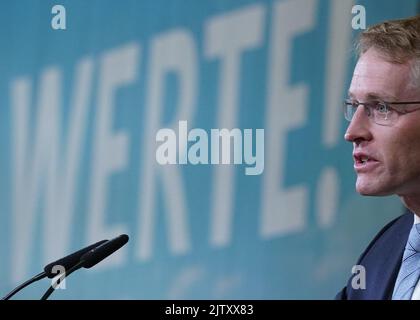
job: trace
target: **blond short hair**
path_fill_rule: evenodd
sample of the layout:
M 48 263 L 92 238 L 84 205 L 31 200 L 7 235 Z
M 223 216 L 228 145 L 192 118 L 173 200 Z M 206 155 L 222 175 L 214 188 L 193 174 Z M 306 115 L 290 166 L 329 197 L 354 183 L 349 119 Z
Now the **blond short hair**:
M 382 55 L 384 59 L 390 62 L 400 64 L 411 63 L 411 78 L 413 86 L 420 88 L 420 15 L 405 19 L 386 21 L 372 26 L 361 33 L 356 44 L 356 49 L 359 57 L 371 48 L 375 49 Z

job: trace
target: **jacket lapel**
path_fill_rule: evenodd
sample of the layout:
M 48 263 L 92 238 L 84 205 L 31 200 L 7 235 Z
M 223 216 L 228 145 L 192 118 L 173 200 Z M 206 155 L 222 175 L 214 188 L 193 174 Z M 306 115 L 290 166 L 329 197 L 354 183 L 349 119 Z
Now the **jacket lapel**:
M 403 215 L 389 224 L 381 230 L 362 255 L 358 262 L 358 264 L 364 267 L 366 272 L 366 289 L 352 289 L 352 279 L 350 279 L 347 285 L 347 299 L 380 300 L 391 299 L 395 282 L 398 274 L 404 249 L 407 241 L 410 230 L 413 224 L 413 213 L 410 212 Z
M 409 213 L 404 215 L 379 238 L 369 252 L 365 257 L 364 262 L 366 270 L 366 299 L 391 299 L 395 282 L 399 271 L 404 250 L 413 221 L 413 214 Z

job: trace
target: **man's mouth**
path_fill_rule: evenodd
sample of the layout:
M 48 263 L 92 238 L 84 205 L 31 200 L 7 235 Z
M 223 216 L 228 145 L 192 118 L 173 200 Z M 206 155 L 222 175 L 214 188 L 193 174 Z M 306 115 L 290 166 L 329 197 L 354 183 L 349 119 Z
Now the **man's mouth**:
M 356 171 L 364 171 L 374 168 L 372 167 L 380 162 L 368 154 L 367 154 L 359 152 L 353 154 L 354 162 L 354 167 Z
M 361 164 L 365 164 L 370 161 L 373 161 L 373 159 L 372 159 L 367 156 L 362 156 L 364 157 L 355 157 L 355 159 L 356 163 Z

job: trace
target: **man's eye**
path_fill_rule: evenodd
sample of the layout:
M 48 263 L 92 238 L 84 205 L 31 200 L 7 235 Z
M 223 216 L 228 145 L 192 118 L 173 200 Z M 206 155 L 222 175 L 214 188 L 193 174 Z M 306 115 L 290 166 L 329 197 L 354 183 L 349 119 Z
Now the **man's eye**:
M 388 107 L 385 104 L 381 103 L 376 103 L 375 106 L 375 110 L 380 113 L 384 113 L 384 114 L 389 112 L 390 111 Z

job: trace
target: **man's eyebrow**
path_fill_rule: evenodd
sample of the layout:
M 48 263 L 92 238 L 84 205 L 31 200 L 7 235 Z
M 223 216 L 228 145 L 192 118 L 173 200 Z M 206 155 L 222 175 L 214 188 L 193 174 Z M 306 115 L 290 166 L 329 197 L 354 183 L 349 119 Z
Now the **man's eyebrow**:
M 381 92 L 370 92 L 365 95 L 365 96 L 367 100 L 382 100 L 388 102 L 394 102 L 398 101 L 398 98 L 396 96 L 389 94 Z M 348 95 L 350 98 L 354 98 L 354 94 L 349 91 L 348 94 Z
M 397 101 L 397 98 L 394 96 L 389 94 L 383 93 L 379 93 L 371 92 L 373 93 L 369 93 L 366 95 L 367 99 L 376 100 L 374 99 L 378 100 L 393 101 Z

